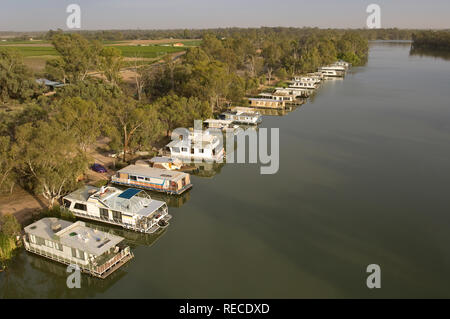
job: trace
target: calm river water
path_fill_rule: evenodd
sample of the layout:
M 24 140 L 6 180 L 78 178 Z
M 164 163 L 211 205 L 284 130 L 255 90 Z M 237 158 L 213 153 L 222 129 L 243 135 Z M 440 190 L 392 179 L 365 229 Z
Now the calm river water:
M 123 269 L 104 281 L 82 275 L 82 289 L 67 289 L 65 267 L 21 251 L 12 262 L 8 271 L 0 275 L 0 297 L 87 297 L 91 298 L 120 297 L 155 298 L 224 298 L 383 297 L 450 297 L 450 198 L 448 189 L 450 182 L 450 61 L 428 56 L 410 56 L 409 44 L 372 43 L 367 66 L 353 68 L 344 80 L 326 82 L 308 103 L 284 116 L 266 116 L 261 126 L 280 128 L 280 169 L 277 175 L 259 175 L 259 165 L 227 164 L 210 177 L 193 177 L 194 188 L 183 198 L 170 202 L 171 226 L 160 236 L 144 236 L 115 229 L 130 241 L 136 258 Z M 380 264 L 382 289 L 371 290 L 366 287 L 366 267 L 370 264 Z

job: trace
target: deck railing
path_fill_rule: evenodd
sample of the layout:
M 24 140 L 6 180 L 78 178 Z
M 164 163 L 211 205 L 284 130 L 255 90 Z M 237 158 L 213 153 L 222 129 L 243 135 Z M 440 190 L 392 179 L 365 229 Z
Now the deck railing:
M 125 262 L 134 257 L 128 246 L 123 249 L 110 259 L 103 264 L 94 266 L 93 263 L 83 264 L 73 259 L 65 258 L 56 254 L 53 254 L 45 250 L 37 248 L 31 245 L 26 238 L 26 236 L 23 237 L 24 245 L 26 250 L 55 261 L 62 263 L 66 265 L 77 265 L 82 272 L 88 273 L 96 277 L 102 278 L 106 278 L 107 276 L 121 266 L 115 267 L 123 260 L 125 264 Z M 112 268 L 117 267 L 114 269 Z

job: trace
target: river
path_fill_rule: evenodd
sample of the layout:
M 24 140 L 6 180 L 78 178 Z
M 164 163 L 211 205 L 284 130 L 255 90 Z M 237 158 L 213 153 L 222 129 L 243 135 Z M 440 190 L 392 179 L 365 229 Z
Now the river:
M 448 186 L 450 182 L 450 61 L 436 57 L 410 55 L 410 43 L 371 42 L 369 60 L 366 66 L 352 68 L 344 80 L 327 81 L 309 102 L 284 116 L 265 116 L 261 127 L 280 128 L 280 169 L 276 175 L 260 175 L 259 165 L 228 164 L 206 177 L 193 176 L 194 188 L 184 197 L 170 202 L 171 226 L 160 236 L 146 236 L 130 233 L 124 234 L 131 243 L 136 259 L 104 281 L 82 275 L 81 289 L 67 289 L 65 267 L 21 251 L 11 263 L 8 271 L 0 274 L 0 297 L 61 298 L 115 298 L 327 298 L 450 297 L 450 223 Z M 381 288 L 371 290 L 366 287 L 366 266 L 377 263 L 381 268 Z

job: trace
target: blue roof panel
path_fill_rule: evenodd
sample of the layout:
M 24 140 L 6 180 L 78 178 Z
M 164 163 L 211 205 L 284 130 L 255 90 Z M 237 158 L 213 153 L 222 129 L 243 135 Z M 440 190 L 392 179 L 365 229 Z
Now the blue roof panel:
M 142 190 L 137 189 L 133 188 L 129 188 L 123 192 L 118 196 L 119 198 L 130 199 L 136 195 L 137 194 L 141 192 Z

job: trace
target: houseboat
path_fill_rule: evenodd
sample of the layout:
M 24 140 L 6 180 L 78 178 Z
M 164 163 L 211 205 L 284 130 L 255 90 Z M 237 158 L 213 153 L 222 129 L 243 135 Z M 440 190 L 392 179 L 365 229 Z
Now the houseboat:
M 275 89 L 275 94 L 285 94 L 294 96 L 296 98 L 306 98 L 310 96 L 312 91 L 308 89 L 296 88 L 289 87 L 287 88 L 281 88 L 281 87 Z
M 318 88 L 318 85 L 313 81 L 293 81 L 289 86 L 289 88 L 297 88 L 301 89 L 314 90 Z
M 316 75 L 311 75 L 309 76 L 294 76 L 292 83 L 293 82 L 308 82 L 312 83 L 317 84 L 317 85 L 321 83 L 322 79 L 323 78 Z
M 334 69 L 331 69 L 327 67 L 321 67 L 320 69 L 319 67 L 319 72 L 321 72 L 325 78 L 328 77 L 343 77 L 345 73 L 346 72 L 340 71 L 338 71 Z
M 25 235 L 23 237 L 24 246 L 27 251 L 66 265 L 77 265 L 81 271 L 96 277 L 104 279 L 122 266 L 131 259 L 133 255 L 129 247 L 124 244 L 124 238 L 105 232 L 100 231 L 86 226 L 84 222 L 80 221 L 73 223 L 55 218 L 43 218 L 24 228 Z
M 238 124 L 251 125 L 256 125 L 262 122 L 262 118 L 260 113 L 253 110 L 251 108 L 235 107 L 236 108 L 232 108 L 232 110 L 225 112 L 220 115 L 221 118 L 226 120 L 230 120 L 234 123 Z
M 118 171 L 118 172 L 111 177 L 111 182 L 117 184 L 129 187 L 136 187 L 175 195 L 179 195 L 192 187 L 190 180 L 190 175 L 187 173 L 141 165 L 130 165 Z
M 211 134 L 207 129 L 206 131 L 200 130 L 191 130 L 187 136 L 180 136 L 179 140 L 174 140 L 165 146 L 172 157 L 174 158 L 187 159 L 197 161 L 197 160 L 214 161 L 222 162 L 224 154 L 224 149 L 222 141 L 217 135 Z
M 208 119 L 204 121 L 203 121 L 205 128 L 210 129 L 218 129 L 224 132 L 230 132 L 234 131 L 239 128 L 239 126 L 235 124 L 233 124 L 233 120 L 229 119 Z
M 332 64 L 334 66 L 344 67 L 345 69 L 349 69 L 351 67 L 351 63 L 349 63 L 345 61 L 340 60 Z
M 286 106 L 286 101 L 282 99 L 278 98 L 279 99 L 274 99 L 273 97 L 269 97 L 259 96 L 261 97 L 253 98 L 249 98 L 250 106 L 256 108 L 267 108 L 284 109 Z
M 260 93 L 259 96 L 260 97 L 277 101 L 284 101 L 287 103 L 294 103 L 296 98 L 294 97 L 296 96 L 289 94 L 279 93 L 273 92 L 275 93 Z
M 172 216 L 168 214 L 168 209 L 165 202 L 154 200 L 144 191 L 139 189 L 130 188 L 124 191 L 114 187 L 103 187 L 99 188 L 87 185 L 68 195 L 63 198 L 63 206 L 70 211 L 76 216 L 97 221 L 115 225 L 131 230 L 144 233 L 153 233 L 162 228 L 166 228 Z

